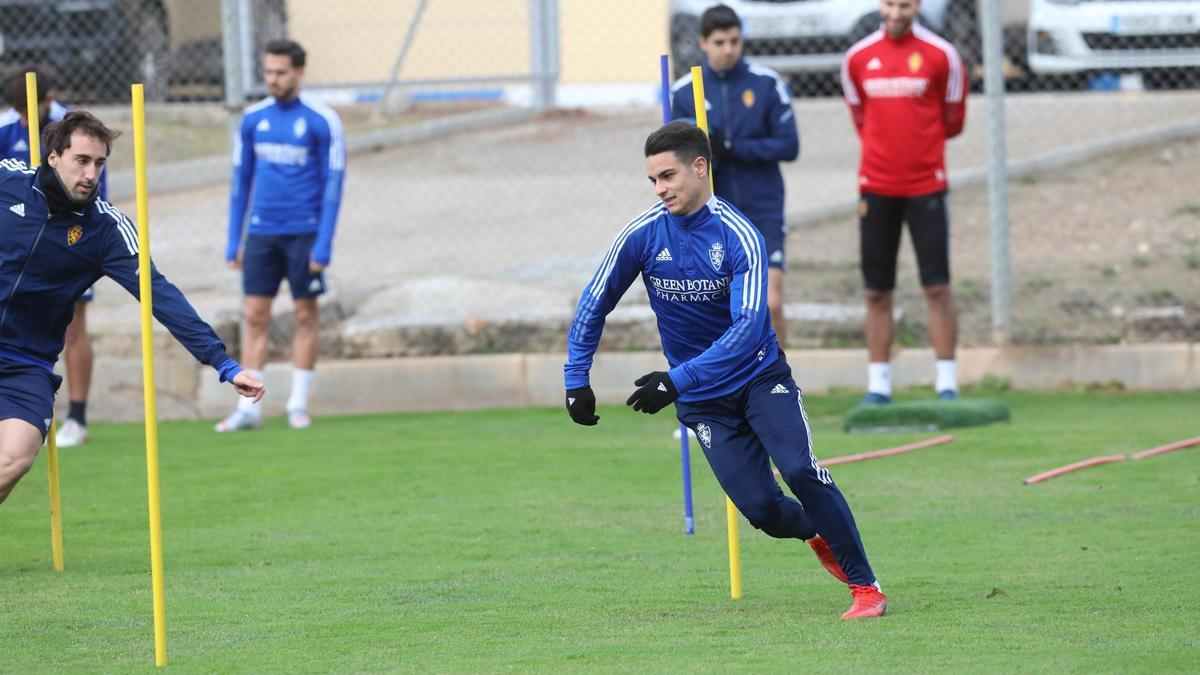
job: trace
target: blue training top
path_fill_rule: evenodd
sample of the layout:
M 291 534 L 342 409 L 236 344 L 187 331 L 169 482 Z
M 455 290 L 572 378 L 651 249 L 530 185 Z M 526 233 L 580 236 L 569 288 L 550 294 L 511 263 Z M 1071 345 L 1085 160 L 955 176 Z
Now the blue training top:
M 134 296 L 139 298 L 138 256 L 139 244 L 137 230 L 126 216 L 99 197 L 79 206 L 77 211 L 51 216 L 49 204 L 39 181 L 47 166 L 34 170 L 12 159 L 0 160 L 0 360 L 40 366 L 49 372 L 64 346 L 64 336 L 79 297 L 102 276 L 109 276 Z M 209 325 L 201 320 L 181 292 L 151 265 L 152 302 L 154 315 L 196 359 L 217 369 L 223 381 L 233 379 L 242 367 L 227 355 L 223 344 Z
M 247 205 L 250 209 L 249 235 L 264 235 L 317 233 L 311 256 L 316 262 L 327 264 L 331 261 L 332 243 L 341 197 L 346 158 L 342 124 L 335 111 L 323 103 L 303 95 L 286 102 L 268 98 L 246 109 L 233 151 L 233 166 L 226 259 L 234 261 L 241 244 Z
M 766 303 L 767 266 L 764 239 L 751 222 L 728 202 L 713 196 L 698 212 L 687 216 L 673 216 L 661 202 L 643 213 L 621 230 L 580 299 L 568 338 L 568 360 L 564 368 L 566 389 L 588 386 L 593 356 L 599 343 L 604 320 L 640 272 L 658 323 L 663 351 L 670 367 L 669 374 L 683 402 L 706 400 L 735 392 L 780 356 Z

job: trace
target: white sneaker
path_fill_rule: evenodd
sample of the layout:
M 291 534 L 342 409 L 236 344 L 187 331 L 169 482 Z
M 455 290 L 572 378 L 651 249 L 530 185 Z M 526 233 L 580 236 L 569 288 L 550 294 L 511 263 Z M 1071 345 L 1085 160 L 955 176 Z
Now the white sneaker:
M 312 423 L 311 419 L 307 414 L 305 410 L 288 410 L 288 424 L 293 429 L 305 429 L 310 427 Z
M 236 410 L 214 426 L 214 430 L 220 433 L 247 430 L 258 430 L 261 426 L 261 416 L 240 410 Z
M 70 447 L 82 445 L 87 442 L 88 437 L 86 426 L 71 418 L 67 418 L 58 428 L 55 435 L 56 447 Z

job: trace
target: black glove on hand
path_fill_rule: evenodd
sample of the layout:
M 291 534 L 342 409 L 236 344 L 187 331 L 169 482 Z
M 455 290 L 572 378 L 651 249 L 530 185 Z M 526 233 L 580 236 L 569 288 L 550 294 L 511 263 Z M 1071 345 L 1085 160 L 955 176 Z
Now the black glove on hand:
M 597 424 L 599 417 L 595 415 L 595 408 L 596 402 L 593 390 L 590 386 L 572 389 L 566 391 L 565 401 L 568 412 L 573 421 L 580 425 L 593 426 Z
M 724 134 L 718 131 L 712 131 L 709 137 L 713 155 L 713 161 L 714 165 L 718 166 L 733 159 L 733 145 L 732 140 L 724 136 Z
M 647 374 L 637 379 L 634 384 L 638 387 L 628 399 L 626 404 L 632 406 L 635 411 L 640 411 L 650 414 L 656 413 L 676 400 L 679 394 L 668 373 L 661 371 L 655 371 Z

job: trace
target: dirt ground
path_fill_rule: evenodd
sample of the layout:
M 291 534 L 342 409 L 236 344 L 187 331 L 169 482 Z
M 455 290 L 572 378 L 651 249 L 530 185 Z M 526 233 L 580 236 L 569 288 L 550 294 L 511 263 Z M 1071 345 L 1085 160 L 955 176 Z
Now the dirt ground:
M 1194 138 L 1107 155 L 1063 170 L 1019 176 L 1009 183 L 1010 256 L 1012 273 L 1013 340 L 1018 343 L 1113 343 L 1129 341 L 1200 339 L 1200 182 L 1200 139 Z M 789 237 L 788 301 L 860 303 L 861 283 L 857 260 L 857 220 L 851 215 L 797 228 Z M 986 188 L 981 186 L 951 191 L 952 281 L 960 314 L 960 342 L 967 346 L 991 341 L 989 230 Z M 910 239 L 906 237 L 902 246 L 896 298 L 905 315 L 897 335 L 903 345 L 927 345 L 926 323 Z M 798 334 L 797 342 L 813 346 L 814 340 Z M 842 338 L 840 342 L 861 344 L 860 340 Z

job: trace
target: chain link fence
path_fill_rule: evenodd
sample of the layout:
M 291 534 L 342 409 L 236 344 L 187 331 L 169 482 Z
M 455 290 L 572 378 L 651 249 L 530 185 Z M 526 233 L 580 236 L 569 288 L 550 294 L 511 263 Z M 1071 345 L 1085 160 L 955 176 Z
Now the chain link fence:
M 229 112 L 264 95 L 259 57 L 266 39 L 289 36 L 307 48 L 306 90 L 337 108 L 345 126 L 349 159 L 322 341 L 325 356 L 372 356 L 562 348 L 562 336 L 581 288 L 619 227 L 655 200 L 643 177 L 642 141 L 659 124 L 657 55 L 668 52 L 678 74 L 697 62 L 697 17 L 711 2 L 685 0 L 586 2 L 570 0 L 365 0 L 337 5 L 317 0 L 0 1 L 0 61 L 8 73 L 33 64 L 49 73 L 60 101 L 94 109 L 117 128 L 128 129 L 128 83 L 143 80 L 155 103 L 149 110 L 154 250 L 161 266 L 206 315 L 235 326 L 240 306 L 240 277 L 223 265 L 229 178 Z M 1193 330 L 1200 300 L 1197 197 L 1179 177 L 1197 169 L 1200 4 L 1195 0 L 1135 2 L 1004 1 L 1002 30 L 1012 250 L 1013 338 L 1019 341 L 1111 341 L 1136 336 L 1135 313 Z M 790 231 L 787 281 L 791 335 L 797 345 L 859 344 L 861 282 L 857 271 L 856 176 L 859 147 L 836 77 L 846 48 L 879 25 L 878 2 L 728 0 L 744 19 L 747 58 L 775 68 L 790 84 L 801 135 L 801 158 L 784 166 Z M 948 144 L 955 280 L 967 344 L 990 340 L 986 130 L 979 14 L 972 0 L 924 0 L 921 21 L 957 45 L 973 77 L 965 133 Z M 901 341 L 922 344 L 924 313 L 908 244 L 904 244 L 898 298 L 905 316 Z M 136 312 L 117 287 L 102 284 L 91 322 L 100 331 L 136 330 Z M 615 346 L 653 347 L 640 290 L 630 289 L 623 309 L 632 329 L 612 332 Z M 110 164 L 111 197 L 132 213 L 131 134 L 125 134 Z M 273 337 L 277 355 L 287 347 L 283 334 Z

